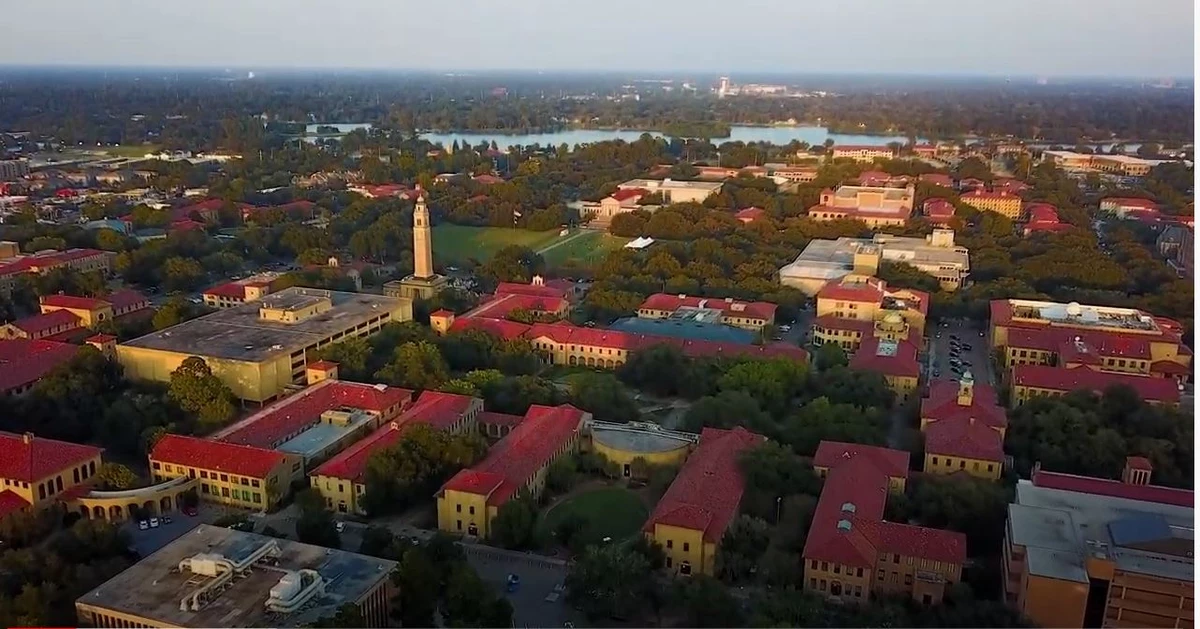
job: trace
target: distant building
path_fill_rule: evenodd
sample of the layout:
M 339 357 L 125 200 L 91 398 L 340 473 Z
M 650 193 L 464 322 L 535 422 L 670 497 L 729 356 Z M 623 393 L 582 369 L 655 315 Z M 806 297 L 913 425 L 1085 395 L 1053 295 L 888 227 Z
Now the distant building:
M 1017 481 L 1015 500 L 1008 508 L 1002 562 L 1005 601 L 1040 627 L 1180 627 L 1192 624 L 1194 589 L 1193 491 L 1150 485 L 1152 466 L 1144 457 L 1129 457 L 1120 481 L 1048 472 L 1036 466 L 1030 479 Z
M 0 365 L 5 366 L 0 371 L 0 396 L 9 395 L 18 395 L 26 392 L 39 380 L 49 374 L 54 368 L 71 360 L 80 351 L 77 345 L 47 340 L 37 340 L 21 337 L 14 339 L 0 339 Z
M 632 188 L 628 189 L 620 189 L 596 203 L 584 203 L 581 209 L 585 213 L 590 213 L 594 216 L 593 221 L 598 227 L 611 223 L 613 218 L 619 214 L 635 211 L 642 208 L 637 202 L 649 193 L 647 190 L 639 188 Z
M 843 158 L 852 159 L 858 162 L 870 163 L 878 159 L 891 159 L 895 157 L 895 152 L 890 148 L 886 146 L 856 145 L 835 145 L 832 149 L 831 154 L 832 158 L 837 159 Z
M 112 271 L 112 263 L 116 256 L 114 253 L 92 249 L 69 249 L 62 251 L 48 250 L 26 255 L 15 255 L 0 259 L 0 292 L 6 294 L 10 293 L 17 276 L 27 273 L 44 274 L 59 268 L 66 268 L 80 272 L 97 271 L 107 276 Z
M 947 188 L 954 188 L 954 182 L 950 175 L 938 173 L 927 173 L 919 176 L 919 181 Z
M 914 185 L 910 184 L 903 188 L 863 186 L 841 186 L 835 191 L 828 189 L 822 191 L 819 205 L 809 208 L 807 215 L 815 220 L 822 221 L 842 219 L 860 220 L 873 228 L 888 226 L 904 226 L 912 215 L 915 192 Z
M 803 590 L 842 602 L 866 602 L 875 594 L 905 594 L 926 605 L 941 602 L 950 586 L 961 581 L 963 565 L 966 561 L 966 537 L 960 533 L 883 520 L 887 495 L 904 493 L 908 472 L 909 453 L 873 446 L 822 440 L 812 461 L 814 469 L 824 482 L 802 554 Z
M 723 184 L 719 182 L 675 181 L 668 178 L 662 180 L 636 179 L 625 182 L 618 186 L 618 190 L 642 189 L 652 193 L 662 194 L 664 204 L 691 202 L 699 203 L 716 194 L 722 190 Z
M 263 297 L 281 288 L 281 276 L 276 273 L 263 273 L 246 278 L 225 283 L 209 288 L 203 292 L 202 296 L 206 306 L 220 309 L 236 307 L 245 303 L 257 301 Z
M 1022 200 L 1020 196 L 1005 191 L 995 192 L 988 192 L 980 190 L 974 190 L 959 196 L 962 202 L 980 211 L 992 211 L 1014 220 L 1021 218 Z
M 303 627 L 335 615 L 344 604 L 356 606 L 366 627 L 388 627 L 395 590 L 391 577 L 398 564 L 393 561 L 215 526 L 201 524 L 74 601 L 81 627 L 177 627 L 260 626 Z
M 303 456 L 266 448 L 241 445 L 196 437 L 168 434 L 156 442 L 148 457 L 154 482 L 158 483 L 181 477 L 199 479 L 200 500 L 251 510 L 263 512 L 271 510 L 291 493 L 292 483 L 303 479 Z
M 756 207 L 748 207 L 742 209 L 735 213 L 735 217 L 741 222 L 747 224 L 760 220 L 766 217 L 766 210 Z
M 922 207 L 922 214 L 929 222 L 936 226 L 940 227 L 949 226 L 955 214 L 956 209 L 953 204 L 944 199 L 938 198 L 932 198 L 925 201 Z
M 1043 232 L 1058 233 L 1072 229 L 1074 225 L 1060 222 L 1056 206 L 1046 203 L 1031 203 L 1026 206 L 1024 212 L 1026 220 L 1022 233 L 1027 236 L 1037 232 Z
M 737 516 L 744 487 L 744 480 L 739 461 L 742 454 L 766 443 L 766 438 L 739 427 L 729 430 L 704 427 L 701 433 L 698 447 L 688 458 L 644 525 L 643 532 L 647 537 L 661 546 L 666 556 L 665 567 L 674 574 L 686 576 L 693 574 L 715 575 L 715 558 L 725 531 Z
M 1125 218 L 1128 213 L 1132 211 L 1159 211 L 1160 207 L 1158 203 L 1150 199 L 1138 198 L 1107 197 L 1101 200 L 1099 206 L 1100 210 L 1111 213 L 1121 218 Z
M 0 182 L 18 180 L 29 174 L 30 170 L 28 159 L 15 159 L 13 160 L 0 160 Z
M 657 319 L 666 319 L 682 309 L 716 310 L 720 323 L 753 331 L 760 331 L 766 326 L 774 324 L 777 305 L 766 302 L 745 302 L 728 298 L 723 299 L 659 293 L 650 296 L 638 307 L 637 316 L 642 318 Z
M 1162 232 L 1156 242 L 1156 246 L 1160 254 L 1166 258 L 1168 263 L 1181 277 L 1194 278 L 1194 233 L 1192 227 L 1184 225 L 1168 225 Z
M 807 183 L 815 180 L 818 174 L 818 168 L 814 167 L 782 166 L 770 169 L 771 176 L 781 178 L 787 182 L 796 183 Z
M 931 235 L 924 238 L 905 237 L 877 234 L 871 239 L 863 239 L 842 237 L 835 240 L 813 239 L 793 262 L 779 269 L 779 280 L 782 285 L 795 287 L 810 295 L 814 295 L 825 285 L 852 273 L 870 276 L 877 275 L 881 260 L 904 262 L 937 278 L 943 290 L 955 290 L 961 286 L 969 272 L 969 256 L 966 248 L 954 245 L 954 231 L 946 229 L 935 229 Z
M 1156 166 L 1166 163 L 1172 160 L 1156 160 L 1124 155 L 1092 154 L 1084 154 L 1067 151 L 1045 150 L 1043 154 L 1043 159 L 1048 160 L 1064 170 L 1078 172 L 1095 172 L 1134 178 L 1143 178 L 1148 175 L 1151 169 Z

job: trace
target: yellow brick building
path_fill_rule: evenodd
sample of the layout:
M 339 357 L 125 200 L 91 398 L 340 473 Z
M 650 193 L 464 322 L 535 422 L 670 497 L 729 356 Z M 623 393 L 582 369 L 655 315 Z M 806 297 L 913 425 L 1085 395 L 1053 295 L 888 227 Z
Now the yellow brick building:
M 975 382 L 970 372 L 965 372 L 959 381 L 938 380 L 930 384 L 928 396 L 922 400 L 920 428 L 925 442 L 923 468 L 926 473 L 947 475 L 961 473 L 990 480 L 998 480 L 1002 474 L 1004 462 L 1003 443 L 1007 427 L 1007 417 L 992 387 Z
M 256 511 L 269 511 L 290 494 L 292 483 L 303 478 L 303 464 L 301 455 L 179 435 L 167 435 L 156 443 L 148 457 L 150 469 L 155 482 L 181 477 L 199 479 L 199 499 L 206 501 Z
M 203 358 L 216 375 L 241 399 L 261 403 L 273 399 L 290 386 L 305 383 L 305 365 L 314 359 L 313 353 L 326 346 L 349 338 L 371 335 L 387 324 L 412 320 L 412 301 L 404 298 L 293 287 L 264 297 L 257 301 L 222 310 L 118 345 L 116 356 L 130 378 L 167 382 L 171 374 L 187 357 L 196 356 Z
M 96 447 L 36 437 L 31 432 L 20 435 L 0 431 L 0 495 L 0 523 L 16 512 L 36 511 L 65 500 L 69 501 L 77 486 L 88 483 L 101 467 L 102 450 Z
M 592 420 L 585 424 L 584 448 L 601 456 L 616 467 L 619 474 L 625 478 L 643 478 L 646 471 L 637 469 L 641 465 L 652 467 L 681 467 L 698 441 L 698 436 L 693 433 L 665 430 L 656 425 L 639 422 L 620 424 Z
M 994 192 L 988 192 L 980 190 L 976 190 L 960 196 L 960 200 L 966 204 L 980 211 L 991 211 L 1002 215 L 1013 220 L 1021 219 L 1022 213 L 1022 200 L 1020 196 L 1006 191 Z

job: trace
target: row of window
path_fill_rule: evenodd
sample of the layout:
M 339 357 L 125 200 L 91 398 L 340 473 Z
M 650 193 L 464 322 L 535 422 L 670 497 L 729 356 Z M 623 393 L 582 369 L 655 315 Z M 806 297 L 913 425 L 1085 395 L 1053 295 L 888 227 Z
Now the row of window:
M 824 579 L 819 580 L 813 576 L 809 583 L 810 589 L 817 589 L 822 592 L 827 591 L 827 585 L 829 586 L 828 590 L 830 594 L 836 596 L 847 595 L 857 598 L 861 598 L 863 594 L 862 586 L 856 584 L 852 589 L 848 586 L 843 589 L 841 583 L 837 581 L 828 582 Z
M 845 568 L 847 577 L 848 576 L 852 575 L 852 570 L 858 571 L 853 575 L 860 578 L 864 576 L 864 568 L 859 568 L 855 569 L 848 566 Z M 829 572 L 830 568 L 830 563 L 823 560 L 820 564 L 820 571 Z M 834 574 L 841 574 L 843 565 L 835 563 L 832 566 Z M 810 560 L 810 568 L 814 570 L 818 569 L 818 560 Z
M 260 480 L 248 477 L 241 477 L 224 473 L 212 472 L 211 474 L 206 470 L 199 470 L 199 478 L 204 479 L 218 480 L 234 484 L 240 484 L 245 486 L 260 487 Z M 197 478 L 196 470 L 182 465 L 175 465 L 153 461 L 151 467 L 155 470 L 161 470 L 167 473 L 176 473 L 180 475 L 186 475 L 192 478 Z
M 215 496 L 219 495 L 222 497 L 257 504 L 262 504 L 262 494 L 257 492 L 252 492 L 248 490 L 231 489 L 227 487 L 219 487 L 215 485 L 210 486 L 208 483 L 201 483 L 201 493 Z
M 944 457 L 944 465 L 947 467 L 953 467 L 954 461 L 957 460 L 950 457 Z M 973 471 L 981 471 L 980 464 L 978 461 L 972 461 L 972 467 Z M 966 470 L 966 461 L 959 459 L 958 462 L 958 466 L 960 470 Z M 939 465 L 939 457 L 935 456 L 931 456 L 931 465 L 935 466 Z M 986 466 L 986 471 L 991 473 L 994 469 L 994 464 L 988 463 Z
M 684 542 L 682 545 L 682 552 L 690 552 L 690 543 Z M 673 549 L 673 540 L 669 539 L 666 542 L 666 549 Z

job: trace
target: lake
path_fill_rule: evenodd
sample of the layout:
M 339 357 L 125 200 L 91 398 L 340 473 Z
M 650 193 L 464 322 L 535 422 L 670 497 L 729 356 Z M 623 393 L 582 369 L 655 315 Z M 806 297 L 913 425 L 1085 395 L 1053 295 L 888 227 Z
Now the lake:
M 557 146 L 564 143 L 569 146 L 618 139 L 633 142 L 646 132 L 634 130 L 615 130 L 573 129 L 547 133 L 509 134 L 494 132 L 470 133 L 424 133 L 420 136 L 433 143 L 448 146 L 456 141 L 476 147 L 479 143 L 495 141 L 499 147 L 506 148 L 510 146 L 539 144 L 543 146 Z M 890 142 L 908 142 L 905 136 L 894 136 L 830 133 L 827 128 L 816 126 L 732 126 L 730 137 L 712 139 L 715 144 L 726 142 L 769 142 L 776 145 L 785 145 L 794 140 L 807 142 L 811 145 L 820 145 L 827 139 L 833 139 L 837 145 L 884 145 Z M 662 137 L 661 133 L 649 132 L 653 136 Z

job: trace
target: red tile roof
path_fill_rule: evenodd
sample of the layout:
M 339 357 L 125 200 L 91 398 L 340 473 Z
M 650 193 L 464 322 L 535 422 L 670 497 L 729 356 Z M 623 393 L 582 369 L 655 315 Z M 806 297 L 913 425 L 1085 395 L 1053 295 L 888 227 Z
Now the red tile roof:
M 94 310 L 105 306 L 106 302 L 101 299 L 60 294 L 39 296 L 39 304 L 58 308 L 65 308 L 85 310 Z
M 123 289 L 113 292 L 105 296 L 103 300 L 111 305 L 114 310 L 120 310 L 134 306 L 139 306 L 144 308 L 149 307 L 150 303 L 147 297 L 137 291 L 130 289 Z
M 1183 375 L 1189 373 L 1190 369 L 1186 366 L 1169 360 L 1162 360 L 1151 363 L 1150 368 L 1151 373 L 1158 373 L 1166 375 Z
M 1141 376 L 1098 371 L 1085 367 L 1067 368 L 1039 365 L 1015 365 L 1013 369 L 1013 386 L 1023 386 L 1056 391 L 1069 392 L 1075 390 L 1085 390 L 1101 392 L 1112 386 L 1122 385 L 1131 387 L 1144 401 L 1178 403 L 1180 395 L 1174 379 L 1149 376 Z
M 324 380 L 293 395 L 276 402 L 214 435 L 214 439 L 230 443 L 263 448 L 274 448 L 319 422 L 322 412 L 344 408 L 360 409 L 383 415 L 387 409 L 397 410 L 410 402 L 413 394 L 411 390 L 383 385 L 373 385 L 333 380 Z
M 153 461 L 169 464 L 175 464 L 254 478 L 265 478 L 277 466 L 287 460 L 284 454 L 273 450 L 174 434 L 168 434 L 160 439 L 155 445 L 148 457 Z
M 924 451 L 928 454 L 943 455 L 989 461 L 1001 462 L 1003 458 L 1003 439 L 998 431 L 968 417 L 957 417 L 930 423 L 925 430 L 925 444 Z
M 1148 458 L 1141 456 L 1130 456 L 1126 458 L 1126 464 L 1130 469 L 1152 470 L 1152 465 Z
M 0 459 L 0 478 L 30 483 L 36 482 L 46 477 L 83 463 L 101 454 L 104 450 L 93 446 L 0 431 L 0 452 L 5 453 Z
M 648 190 L 641 188 L 629 188 L 627 189 L 620 189 L 609 195 L 620 203 L 628 200 L 635 200 L 650 193 Z
M 884 447 L 853 443 L 832 441 L 821 441 L 811 463 L 816 467 L 835 468 L 854 458 L 863 458 L 871 462 L 875 469 L 889 477 L 907 478 L 909 466 L 909 452 Z
M 1112 480 L 1058 473 L 1037 469 L 1032 475 L 1032 482 L 1035 486 L 1040 487 L 1149 502 L 1187 507 L 1194 507 L 1193 491 L 1152 485 L 1134 485 Z
M 119 338 L 113 335 L 99 333 L 101 334 L 95 334 L 85 339 L 85 342 L 90 343 L 102 344 L 115 341 Z
M 101 257 L 111 255 L 107 252 L 93 249 L 76 248 L 63 251 L 43 251 L 9 260 L 0 262 L 0 276 L 36 271 L 41 272 L 75 261 L 93 257 Z
M 307 363 L 306 368 L 307 369 L 322 371 L 328 371 L 338 366 L 337 362 L 326 360 L 318 360 Z
M 920 377 L 920 365 L 917 359 L 918 350 L 915 344 L 907 340 L 897 342 L 883 341 L 878 337 L 870 336 L 863 339 L 858 349 L 849 361 L 849 367 L 855 370 L 876 372 L 884 375 Z M 887 351 L 888 346 L 895 344 L 895 351 Z
M 217 285 L 205 290 L 203 294 L 207 296 L 210 295 L 216 297 L 226 297 L 236 299 L 245 299 L 245 284 L 238 281 L 233 281 Z
M 517 310 L 525 310 L 540 313 L 552 313 L 561 312 L 569 307 L 568 301 L 560 297 L 549 297 L 510 293 L 496 296 L 482 303 L 474 309 L 462 315 L 463 318 L 484 317 L 502 319 Z
M 924 214 L 932 220 L 936 221 L 941 220 L 947 220 L 953 216 L 955 212 L 955 208 L 952 203 L 944 199 L 936 198 L 924 201 L 923 208 Z
M 974 418 L 977 422 L 989 427 L 1000 428 L 1007 426 L 1007 419 L 1005 411 L 999 404 L 997 393 L 991 386 L 977 382 L 972 384 L 972 399 L 970 405 L 959 405 L 958 400 L 959 382 L 952 380 L 938 380 L 930 383 L 928 396 L 922 399 L 920 415 L 921 419 L 927 419 L 935 421 Z
M 570 289 L 560 285 L 555 285 L 552 281 L 548 283 L 536 284 L 527 284 L 508 282 L 501 282 L 497 287 L 494 294 L 499 295 L 514 294 L 545 297 L 550 298 L 568 298 Z
M 47 340 L 11 339 L 0 341 L 0 392 L 6 392 L 23 387 L 44 377 L 56 367 L 67 362 L 77 354 L 78 346 Z
M 368 462 L 372 454 L 396 444 L 404 433 L 407 426 L 397 421 L 387 423 L 366 437 L 353 444 L 310 472 L 310 476 L 327 476 L 360 483 L 364 480 Z
M 8 516 L 23 510 L 32 505 L 12 490 L 0 491 L 0 523 Z
M 480 413 L 476 421 L 481 425 L 489 426 L 493 425 L 503 427 L 507 426 L 509 427 L 516 426 L 524 420 L 524 416 L 487 411 Z
M 813 461 L 814 466 L 829 468 L 803 551 L 805 560 L 830 561 L 855 567 L 874 568 L 881 553 L 891 553 L 961 565 L 966 559 L 966 537 L 960 533 L 882 521 L 882 517 L 889 490 L 889 477 L 907 477 L 908 453 L 879 447 L 833 442 L 821 442 Z
M 452 311 L 444 308 L 433 311 L 429 314 L 431 318 L 445 318 L 456 314 Z
M 741 317 L 746 317 L 769 320 L 774 318 L 778 305 L 767 302 L 744 302 L 727 298 L 725 299 L 659 293 L 651 295 L 644 300 L 639 309 L 673 312 L 681 307 L 700 307 L 719 310 L 723 312 L 724 316 Z
M 400 419 L 401 423 L 415 422 L 428 424 L 439 430 L 448 430 L 467 413 L 473 405 L 482 405 L 482 401 L 470 396 L 430 390 L 423 391 L 414 404 L 402 414 Z
M 472 177 L 474 181 L 481 184 L 488 185 L 503 183 L 505 179 L 488 174 L 482 174 Z
M 849 330 L 856 331 L 864 335 L 868 335 L 872 333 L 875 325 L 872 321 L 856 319 L 842 318 L 831 315 L 823 315 L 813 319 L 813 325 L 828 330 Z
M 734 216 L 739 220 L 745 222 L 751 222 L 763 218 L 766 212 L 764 209 L 756 207 L 749 207 L 738 211 Z
M 643 530 L 652 532 L 657 524 L 673 526 L 702 531 L 705 541 L 718 542 L 737 513 L 744 488 L 744 480 L 739 461 L 742 453 L 766 442 L 766 438 L 738 427 L 731 430 L 704 428 L 697 448 L 689 457 L 645 524 Z
M 186 218 L 171 221 L 168 226 L 168 230 L 173 232 L 178 231 L 191 231 L 204 228 L 206 224 Z
M 882 301 L 886 291 L 886 286 L 882 280 L 872 277 L 862 281 L 844 279 L 827 283 L 817 292 L 817 299 L 827 299 L 841 301 L 878 304 Z M 857 278 L 862 276 L 852 276 Z
M 510 340 L 520 338 L 530 330 L 530 325 L 508 320 L 487 318 L 463 318 L 459 317 L 451 324 L 449 331 L 456 332 L 470 330 L 483 330 L 501 339 Z
M 533 475 L 552 460 L 563 446 L 576 436 L 586 413 L 570 405 L 550 406 L 532 405 L 525 415 L 525 419 L 491 448 L 484 460 L 467 470 L 460 471 L 442 487 L 442 491 L 451 490 L 487 495 L 487 504 L 497 506 L 507 501 L 528 482 Z
M 1008 347 L 1034 349 L 1056 353 L 1064 359 L 1090 352 L 1102 356 L 1147 360 L 1151 358 L 1151 340 L 1141 336 L 1119 334 L 1110 332 L 1072 328 L 1034 328 L 1014 327 L 1008 331 Z
M 48 313 L 35 315 L 14 321 L 10 324 L 31 336 L 37 336 L 46 331 L 64 326 L 68 326 L 73 329 L 82 326 L 82 319 L 68 310 L 54 310 Z

